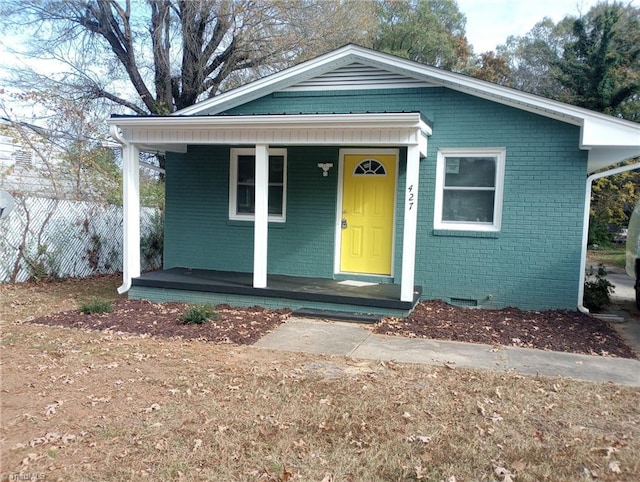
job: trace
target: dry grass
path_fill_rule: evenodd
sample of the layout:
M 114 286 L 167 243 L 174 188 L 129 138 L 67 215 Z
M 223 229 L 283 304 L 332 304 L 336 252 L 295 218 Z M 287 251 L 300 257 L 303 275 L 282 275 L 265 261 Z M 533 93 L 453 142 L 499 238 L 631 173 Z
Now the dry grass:
M 640 480 L 640 390 L 559 379 L 532 378 L 500 373 L 406 365 L 264 351 L 246 347 L 156 339 L 113 333 L 81 331 L 5 322 L 0 347 L 2 366 L 2 468 L 4 480 L 20 472 L 55 480 L 238 480 L 371 481 L 375 480 L 514 481 Z M 25 287 L 29 299 L 44 302 L 37 290 Z M 7 313 L 6 286 L 0 289 L 3 313 Z M 20 288 L 12 287 L 13 303 L 21 303 Z M 74 299 L 78 293 L 65 292 L 59 299 Z
M 622 245 L 620 246 L 615 246 L 606 249 L 590 250 L 588 253 L 587 267 L 591 264 L 597 267 L 597 264 L 601 263 L 607 266 L 613 266 L 624 269 L 626 262 L 626 247 Z
M 0 324 L 8 322 L 23 321 L 46 315 L 54 312 L 77 309 L 82 302 L 88 303 L 97 299 L 111 301 L 124 297 L 117 294 L 117 288 L 121 283 L 121 275 L 112 275 L 110 276 L 102 276 L 86 279 L 74 279 L 57 282 L 37 282 L 10 284 L 0 284 Z

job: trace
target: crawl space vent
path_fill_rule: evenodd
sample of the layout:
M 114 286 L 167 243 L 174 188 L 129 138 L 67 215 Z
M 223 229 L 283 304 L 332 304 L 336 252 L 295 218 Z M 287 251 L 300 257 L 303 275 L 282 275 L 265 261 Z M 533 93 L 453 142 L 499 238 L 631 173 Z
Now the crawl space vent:
M 450 303 L 453 305 L 463 307 L 477 307 L 478 305 L 478 300 L 474 299 L 454 298 L 450 298 Z

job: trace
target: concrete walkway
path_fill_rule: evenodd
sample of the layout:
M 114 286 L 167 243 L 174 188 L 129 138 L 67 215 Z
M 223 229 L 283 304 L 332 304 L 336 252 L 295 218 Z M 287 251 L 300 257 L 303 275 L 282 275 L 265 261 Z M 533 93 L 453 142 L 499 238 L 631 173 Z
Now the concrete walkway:
M 373 334 L 370 330 L 360 324 L 324 321 L 311 319 L 293 318 L 254 344 L 257 348 L 343 356 L 355 358 L 381 360 L 431 365 L 448 365 L 458 367 L 507 371 L 528 375 L 559 376 L 594 382 L 611 382 L 622 385 L 640 387 L 640 361 L 636 360 L 564 353 L 512 347 L 495 347 L 487 345 L 423 339 L 414 339 Z

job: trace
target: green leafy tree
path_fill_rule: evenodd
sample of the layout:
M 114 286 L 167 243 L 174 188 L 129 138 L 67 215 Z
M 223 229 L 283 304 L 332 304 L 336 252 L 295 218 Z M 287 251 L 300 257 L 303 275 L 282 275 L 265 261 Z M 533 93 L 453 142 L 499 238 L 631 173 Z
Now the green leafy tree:
M 568 42 L 571 31 L 573 19 L 569 17 L 556 24 L 549 18 L 545 18 L 536 24 L 531 31 L 521 37 L 509 36 L 506 43 L 497 47 L 497 56 L 505 59 L 508 65 L 510 76 L 508 85 L 521 90 L 552 98 L 558 98 L 561 87 L 557 79 L 559 73 L 557 63 L 563 53 L 565 44 Z
M 511 74 L 510 85 L 519 89 L 601 112 L 620 116 L 630 120 L 640 120 L 640 8 L 615 2 L 597 4 L 582 17 L 567 16 L 556 24 L 551 19 L 545 18 L 523 37 L 509 37 L 506 43 L 497 49 L 497 53 L 507 59 Z
M 634 170 L 625 172 L 612 176 L 599 179 L 592 185 L 591 212 L 591 217 L 594 223 L 606 226 L 613 226 L 622 227 L 627 226 L 630 216 L 636 204 L 640 199 L 640 170 Z M 637 162 L 635 159 L 628 162 Z
M 617 2 L 610 5 L 600 5 L 591 10 L 588 15 L 573 22 L 573 35 L 575 39 L 565 45 L 562 61 L 556 61 L 560 74 L 558 79 L 564 90 L 560 99 L 586 108 L 613 115 L 622 115 L 621 106 L 628 103 L 635 104 L 636 111 L 631 117 L 637 117 L 638 99 L 640 92 L 640 9 L 632 7 L 624 7 Z
M 406 1 L 380 0 L 379 26 L 373 45 L 375 49 L 445 69 L 461 71 L 465 66 L 471 54 L 471 49 L 465 37 L 466 18 L 459 10 L 455 0 L 416 0 Z

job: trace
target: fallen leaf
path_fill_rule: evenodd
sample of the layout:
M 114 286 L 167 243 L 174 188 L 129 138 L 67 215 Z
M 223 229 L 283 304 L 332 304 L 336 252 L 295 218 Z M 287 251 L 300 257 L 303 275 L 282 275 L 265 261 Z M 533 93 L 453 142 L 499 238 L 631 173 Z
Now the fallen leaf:
M 143 410 L 147 413 L 150 413 L 154 411 L 160 410 L 160 405 L 156 403 L 155 403 L 148 407 Z
M 290 481 L 294 474 L 290 471 L 283 465 L 283 470 L 279 477 L 280 482 L 286 482 Z
M 526 462 L 525 464 L 524 460 L 520 459 L 521 460 L 516 461 L 511 464 L 511 468 L 515 471 L 521 473 L 519 472 L 523 472 L 526 467 Z
M 195 439 L 194 446 L 192 450 L 192 452 L 194 452 L 199 449 L 202 445 L 202 440 L 200 439 Z
M 334 482 L 334 479 L 332 474 L 328 473 L 329 474 L 326 474 L 324 478 L 323 478 L 321 482 Z
M 620 474 L 621 472 L 620 465 L 619 467 L 619 462 L 615 460 L 611 460 L 608 465 L 609 470 L 614 473 Z
M 499 466 L 494 469 L 494 471 L 495 475 L 502 478 L 502 482 L 513 482 L 512 474 L 506 469 L 503 467 L 499 467 Z
M 57 401 L 51 404 L 50 404 L 45 407 L 45 416 L 49 417 L 57 413 L 57 408 L 63 403 Z

